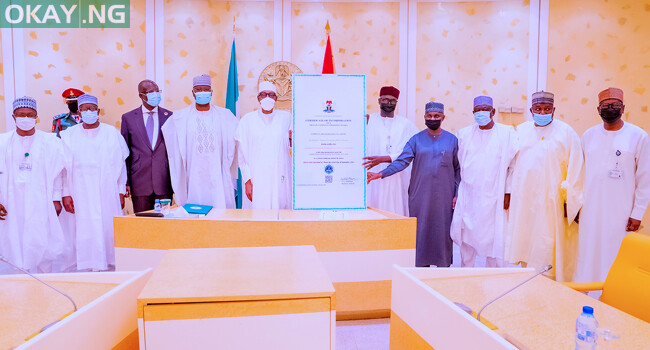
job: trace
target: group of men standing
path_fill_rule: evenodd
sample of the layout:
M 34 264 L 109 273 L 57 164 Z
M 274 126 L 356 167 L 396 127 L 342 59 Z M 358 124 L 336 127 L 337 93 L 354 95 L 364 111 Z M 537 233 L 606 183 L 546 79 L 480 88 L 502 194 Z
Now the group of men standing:
M 569 125 L 555 118 L 554 95 L 546 91 L 533 94 L 531 112 L 534 119 L 515 128 L 495 122 L 494 102 L 488 95 L 475 97 L 473 107 L 474 123 L 453 134 L 442 129 L 445 113 L 444 104 L 432 101 L 425 105 L 425 130 L 419 131 L 412 122 L 395 114 L 400 90 L 387 85 L 380 90 L 378 113 L 367 115 L 367 155 L 362 162 L 368 173 L 368 204 L 372 207 L 417 218 L 416 266 L 451 266 L 454 242 L 460 246 L 462 266 L 474 266 L 477 257 L 485 257 L 487 266 L 498 267 L 511 263 L 539 268 L 553 263 L 552 276 L 560 280 L 604 280 L 626 232 L 638 230 L 650 197 L 649 137 L 645 131 L 621 119 L 625 108 L 621 89 L 610 88 L 600 93 L 598 111 L 604 123 L 588 130 L 581 139 Z M 23 97 L 12 102 L 16 129 L 0 136 L 0 255 L 31 272 L 98 271 L 114 269 L 113 217 L 121 215 L 126 199 L 131 196 L 135 213 L 153 209 L 155 200 L 174 197 L 178 205 L 193 203 L 222 208 L 235 208 L 237 169 L 241 170 L 245 194 L 243 207 L 257 209 L 289 209 L 291 205 L 291 114 L 274 109 L 277 93 L 274 83 L 261 82 L 257 96 L 260 108 L 238 119 L 230 110 L 213 105 L 211 78 L 206 74 L 193 78 L 192 94 L 196 102 L 176 113 L 160 107 L 161 91 L 155 82 L 146 79 L 137 86 L 142 105 L 122 115 L 121 132 L 99 120 L 101 113 L 98 98 L 71 88 L 64 93 L 71 112 L 54 118 L 53 135 L 36 130 L 37 104 L 33 98 Z
M 460 246 L 462 266 L 474 266 L 477 255 L 486 258 L 486 265 L 492 267 L 504 266 L 509 263 L 538 268 L 553 264 L 549 276 L 558 280 L 601 281 L 605 279 L 626 233 L 638 230 L 650 198 L 650 139 L 644 130 L 622 119 L 624 111 L 623 90 L 610 88 L 600 92 L 597 110 L 603 122 L 587 130 L 581 139 L 569 125 L 555 118 L 554 95 L 548 92 L 538 92 L 532 95 L 531 119 L 515 128 L 494 122 L 495 109 L 492 98 L 480 95 L 474 99 L 473 111 L 475 123 L 460 130 L 454 135 L 442 129 L 441 124 L 445 118 L 443 104 L 436 102 L 426 103 L 424 119 L 427 129 L 418 133 L 402 134 L 390 131 L 391 122 L 376 121 L 368 124 L 369 134 L 379 139 L 368 141 L 369 149 L 382 155 L 367 157 L 368 182 L 381 179 L 378 187 L 369 187 L 369 204 L 380 209 L 394 210 L 402 198 L 387 180 L 398 176 L 412 164 L 411 174 L 400 178 L 404 184 L 408 181 L 408 214 L 417 218 L 416 266 L 450 266 L 452 262 L 452 241 Z M 392 113 L 400 92 L 388 87 L 382 90 L 379 100 L 382 119 L 394 118 Z M 400 155 L 372 146 L 382 142 L 394 145 L 405 144 Z M 388 196 L 370 196 L 371 190 L 395 191 L 387 204 L 381 201 Z
M 122 215 L 126 197 L 131 196 L 135 213 L 153 209 L 155 200 L 174 196 L 177 204 L 195 203 L 221 208 L 235 208 L 234 189 L 237 178 L 238 160 L 245 180 L 247 207 L 288 209 L 290 204 L 290 155 L 291 119 L 288 112 L 274 110 L 277 88 L 270 82 L 261 83 L 258 98 L 261 108 L 244 116 L 241 121 L 227 109 L 213 105 L 210 75 L 201 75 L 193 79 L 192 93 L 196 103 L 174 113 L 159 106 L 162 96 L 158 85 L 150 80 L 144 80 L 137 86 L 142 105 L 122 115 L 121 131 L 99 121 L 101 113 L 98 98 L 71 88 L 64 93 L 70 112 L 55 116 L 52 135 L 35 129 L 38 112 L 36 100 L 29 97 L 18 98 L 13 103 L 13 113 L 16 129 L 0 135 L 0 254 L 13 263 L 31 272 L 103 271 L 115 269 L 113 217 Z M 0 273 L 11 272 L 8 266 L 0 266 Z
M 74 270 L 87 271 L 109 270 L 114 265 L 113 232 L 113 217 L 122 213 L 127 175 L 124 161 L 130 153 L 124 140 L 115 128 L 99 122 L 100 111 L 97 98 L 88 94 L 82 94 L 77 99 L 82 124 L 68 129 L 60 133 L 60 140 L 53 134 L 45 133 L 35 129 L 38 112 L 36 100 L 29 97 L 22 97 L 13 101 L 13 116 L 17 129 L 0 135 L 0 231 L 0 254 L 13 263 L 32 272 L 70 271 Z M 64 211 L 73 216 L 57 218 Z M 0 271 L 6 271 L 7 266 L 0 266 Z

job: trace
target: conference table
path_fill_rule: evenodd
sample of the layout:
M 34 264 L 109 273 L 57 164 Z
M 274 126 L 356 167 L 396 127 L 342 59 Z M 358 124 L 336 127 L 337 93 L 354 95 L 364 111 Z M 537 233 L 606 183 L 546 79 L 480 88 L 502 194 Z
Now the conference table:
M 420 269 L 395 267 L 392 288 L 390 349 L 434 349 L 438 350 L 455 349 L 532 349 L 574 349 L 575 323 L 584 306 L 592 306 L 600 328 L 609 330 L 621 338 L 607 341 L 610 349 L 648 349 L 650 345 L 650 324 L 543 276 L 538 276 L 487 307 L 481 315 L 482 323 L 454 303 L 463 304 L 475 313 L 491 300 L 534 274 L 533 269 L 505 268 L 501 269 L 475 268 Z M 598 341 L 600 350 L 605 340 L 600 337 Z
M 242 350 L 273 349 L 301 350 L 305 349 L 328 350 L 335 348 L 335 308 L 334 289 L 313 246 L 292 246 L 286 247 L 221 248 L 168 250 L 138 298 L 138 319 L 141 350 L 190 349 L 238 349 Z
M 28 349 L 32 350 L 67 349 L 133 349 L 138 347 L 137 313 L 137 297 L 152 273 L 151 269 L 138 272 L 66 273 L 36 275 L 41 279 L 67 294 L 75 301 L 79 310 L 73 313 L 74 307 L 64 296 L 26 275 L 0 275 L 0 349 Z
M 337 292 L 337 319 L 377 318 L 390 316 L 390 283 L 392 265 L 415 266 L 416 219 L 370 208 L 363 210 L 321 211 L 317 210 L 267 210 L 213 209 L 205 216 L 158 218 L 127 216 L 114 218 L 116 265 L 117 271 L 131 271 L 156 267 L 168 249 L 220 248 L 314 245 Z

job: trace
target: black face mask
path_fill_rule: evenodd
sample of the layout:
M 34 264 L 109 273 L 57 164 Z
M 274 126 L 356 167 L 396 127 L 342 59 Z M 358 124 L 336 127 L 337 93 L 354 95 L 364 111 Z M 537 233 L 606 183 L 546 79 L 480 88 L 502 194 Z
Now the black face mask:
M 78 105 L 77 101 L 72 101 L 68 103 L 67 103 L 69 110 L 72 113 L 77 113 L 78 111 Z
M 600 114 L 601 118 L 607 123 L 612 123 L 618 120 L 621 116 L 622 112 L 620 108 L 612 108 L 611 106 L 605 109 L 601 109 Z
M 430 129 L 435 131 L 436 130 L 440 128 L 441 124 L 441 120 L 427 120 L 429 119 L 425 120 L 425 125 Z
M 383 112 L 388 113 L 392 113 L 396 109 L 396 105 L 388 104 L 380 104 L 380 108 Z

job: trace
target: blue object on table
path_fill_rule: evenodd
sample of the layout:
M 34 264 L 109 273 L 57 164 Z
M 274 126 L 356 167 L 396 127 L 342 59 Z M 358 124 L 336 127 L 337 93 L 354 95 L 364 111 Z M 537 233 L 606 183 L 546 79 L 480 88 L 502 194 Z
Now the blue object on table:
M 211 206 L 206 205 L 190 204 L 186 204 L 182 207 L 190 214 L 196 214 L 207 215 L 213 207 Z

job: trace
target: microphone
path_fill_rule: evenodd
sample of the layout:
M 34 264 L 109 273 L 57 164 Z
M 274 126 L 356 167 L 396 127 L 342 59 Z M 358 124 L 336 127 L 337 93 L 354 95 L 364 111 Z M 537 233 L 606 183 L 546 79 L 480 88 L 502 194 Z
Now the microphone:
M 32 274 L 26 270 L 15 265 L 6 259 L 4 256 L 0 255 L 0 261 L 2 261 L 25 274 L 29 275 L 29 276 L 66 297 L 72 304 L 74 308 L 74 313 L 78 309 L 76 304 L 72 298 L 67 294 L 58 289 L 50 284 L 44 281 Z M 41 328 L 40 333 L 44 331 L 61 320 L 57 320 Z
M 539 272 L 527 279 L 495 298 L 490 301 L 481 308 L 477 315 L 477 320 L 481 322 L 481 318 L 480 316 L 484 309 L 491 304 L 502 297 L 516 289 L 527 282 L 531 280 L 539 275 L 552 269 L 552 265 L 548 265 L 545 267 Z

